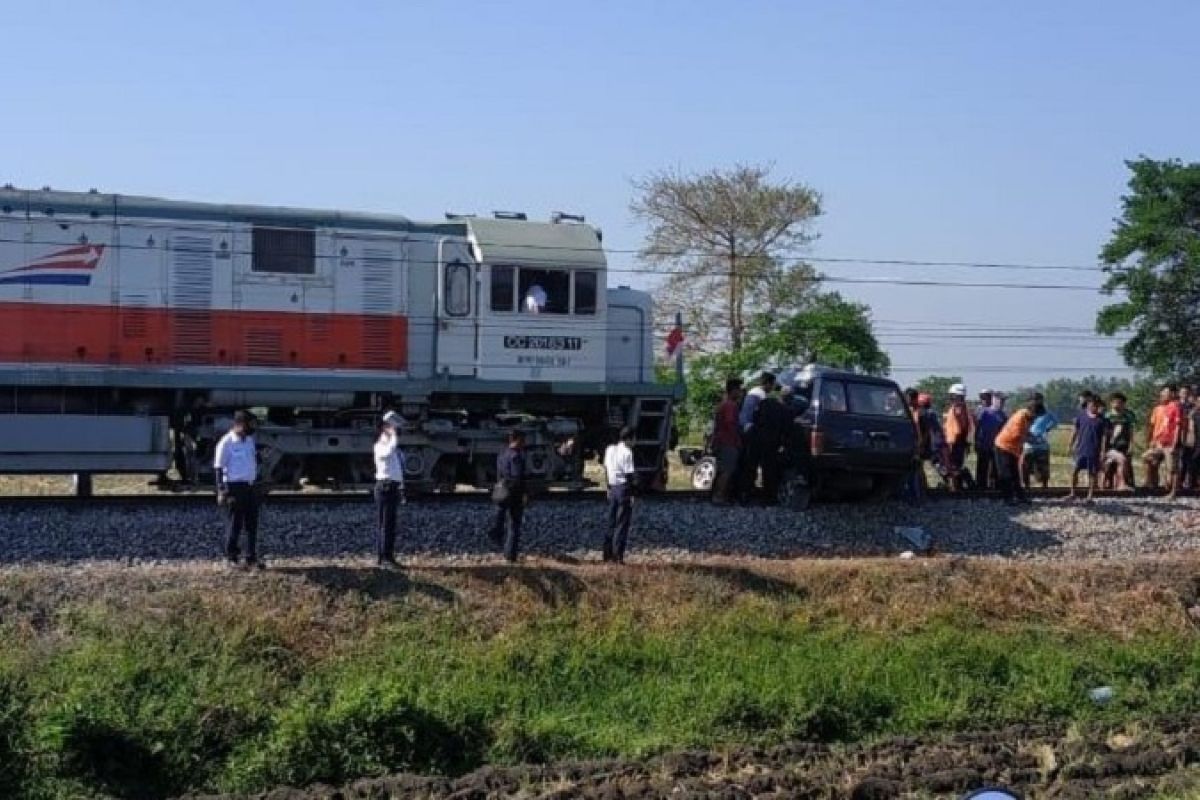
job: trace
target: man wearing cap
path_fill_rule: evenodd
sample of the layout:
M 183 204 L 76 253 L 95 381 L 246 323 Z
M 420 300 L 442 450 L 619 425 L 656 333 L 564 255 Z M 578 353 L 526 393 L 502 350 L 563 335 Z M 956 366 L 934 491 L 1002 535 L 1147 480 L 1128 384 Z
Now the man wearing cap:
M 404 485 L 403 460 L 399 445 L 398 433 L 403 419 L 394 411 L 388 411 L 382 418 L 379 428 L 379 435 L 373 449 L 376 483 L 374 489 L 374 496 L 377 512 L 377 525 L 376 548 L 377 563 L 381 568 L 396 568 L 395 551 L 398 506 L 402 497 Z
M 215 450 L 214 469 L 218 492 L 218 503 L 224 509 L 226 517 L 226 531 L 225 554 L 230 566 L 237 566 L 242 552 L 240 544 L 244 532 L 246 566 L 252 569 L 262 569 L 263 565 L 257 554 L 257 539 L 259 515 L 259 502 L 255 487 L 257 476 L 257 458 L 253 415 L 245 411 L 239 411 L 234 414 L 233 428 L 219 440 Z
M 632 520 L 632 497 L 635 490 L 637 477 L 631 446 L 633 439 L 633 429 L 627 426 L 621 429 L 618 441 L 608 446 L 604 456 L 604 464 L 608 488 L 608 519 L 603 546 L 603 561 L 623 563 L 625 551 Z

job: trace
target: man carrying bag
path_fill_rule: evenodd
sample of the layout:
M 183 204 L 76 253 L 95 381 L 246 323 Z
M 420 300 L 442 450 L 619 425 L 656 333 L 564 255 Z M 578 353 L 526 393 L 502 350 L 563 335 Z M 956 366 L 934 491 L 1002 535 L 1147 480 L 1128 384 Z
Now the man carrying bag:
M 527 496 L 524 451 L 525 436 L 522 432 L 514 430 L 509 435 L 507 448 L 497 457 L 497 479 L 492 491 L 492 500 L 496 507 L 494 522 L 487 534 L 496 546 L 502 546 L 505 557 L 509 562 L 516 562 L 518 555 L 522 519 Z

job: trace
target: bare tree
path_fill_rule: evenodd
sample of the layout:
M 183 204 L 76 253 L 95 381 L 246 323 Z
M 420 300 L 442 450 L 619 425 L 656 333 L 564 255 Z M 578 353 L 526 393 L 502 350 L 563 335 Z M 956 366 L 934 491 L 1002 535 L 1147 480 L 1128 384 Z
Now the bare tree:
M 798 258 L 815 236 L 811 230 L 811 221 L 821 213 L 819 193 L 802 183 L 787 180 L 771 182 L 770 167 L 738 165 L 732 168 L 691 175 L 673 169 L 655 173 L 633 183 L 638 195 L 631 205 L 632 212 L 650 227 L 639 257 L 666 275 L 658 291 L 658 304 L 668 316 L 680 311 L 687 322 L 692 345 L 704 350 L 723 345 L 736 352 L 742 346 L 753 314 L 791 313 L 803 307 L 820 277 Z

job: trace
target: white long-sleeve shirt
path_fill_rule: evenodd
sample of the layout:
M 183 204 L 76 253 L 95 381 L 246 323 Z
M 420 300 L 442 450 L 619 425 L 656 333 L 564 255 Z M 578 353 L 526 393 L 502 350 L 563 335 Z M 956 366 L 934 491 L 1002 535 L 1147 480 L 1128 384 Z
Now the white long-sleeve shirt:
M 215 451 L 214 468 L 222 471 L 224 483 L 253 483 L 257 477 L 256 444 L 253 436 L 241 437 L 231 430 L 219 440 Z
M 630 476 L 636 474 L 632 451 L 623 441 L 609 446 L 606 450 L 604 458 L 604 466 L 609 486 L 618 486 L 626 484 Z
M 403 466 L 403 455 L 399 448 L 397 436 L 380 436 L 376 442 L 373 449 L 375 468 L 375 477 L 377 481 L 391 481 L 402 483 L 404 479 Z

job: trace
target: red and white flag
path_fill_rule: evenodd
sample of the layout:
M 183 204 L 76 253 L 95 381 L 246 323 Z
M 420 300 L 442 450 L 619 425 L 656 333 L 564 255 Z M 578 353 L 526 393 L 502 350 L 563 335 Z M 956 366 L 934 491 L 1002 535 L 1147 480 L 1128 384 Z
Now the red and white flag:
M 684 334 L 681 326 L 677 323 L 669 333 L 666 339 L 666 353 L 668 357 L 673 356 L 684 341 Z

